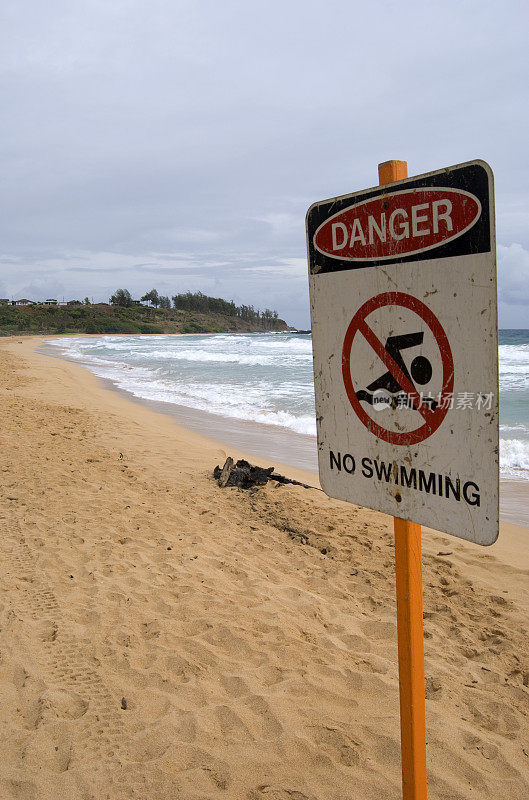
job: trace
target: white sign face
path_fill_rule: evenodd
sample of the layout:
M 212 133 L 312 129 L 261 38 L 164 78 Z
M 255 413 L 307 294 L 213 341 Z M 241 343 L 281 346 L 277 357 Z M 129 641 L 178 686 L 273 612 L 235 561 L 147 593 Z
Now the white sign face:
M 307 228 L 320 481 L 326 494 L 434 528 L 483 545 L 493 544 L 498 534 L 498 402 L 497 291 L 492 170 L 485 162 L 476 161 L 314 204 L 307 213 Z

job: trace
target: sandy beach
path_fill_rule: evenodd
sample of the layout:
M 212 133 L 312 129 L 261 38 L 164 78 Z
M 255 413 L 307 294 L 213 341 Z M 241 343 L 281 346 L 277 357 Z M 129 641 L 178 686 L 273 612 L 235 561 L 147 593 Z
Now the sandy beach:
M 273 483 L 254 491 L 220 489 L 212 477 L 213 467 L 238 452 L 176 425 L 173 419 L 112 392 L 81 366 L 37 353 L 39 337 L 0 341 L 2 415 L 0 477 L 2 531 L 0 567 L 0 704 L 1 724 L 0 798 L 91 800 L 134 798 L 142 800 L 393 800 L 401 797 L 398 689 L 392 520 L 380 514 L 329 499 L 320 491 Z M 529 796 L 529 529 L 502 522 L 501 538 L 489 549 L 426 530 L 423 539 L 428 782 L 430 800 L 508 799 Z M 275 464 L 284 473 L 313 483 L 315 476 Z M 275 461 L 252 459 L 267 467 Z

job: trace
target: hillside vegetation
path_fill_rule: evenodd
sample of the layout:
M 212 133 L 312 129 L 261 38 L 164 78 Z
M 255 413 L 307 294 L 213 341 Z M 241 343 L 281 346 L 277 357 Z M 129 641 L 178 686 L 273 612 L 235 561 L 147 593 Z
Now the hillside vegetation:
M 8 305 L 0 306 L 0 335 L 10 335 L 19 333 L 34 334 L 60 334 L 77 333 L 100 334 L 114 333 L 121 334 L 256 332 L 289 330 L 286 322 L 278 318 L 276 312 L 259 312 L 248 306 L 239 307 L 218 298 L 207 298 L 204 294 L 175 296 L 188 308 L 158 308 L 134 304 L 81 304 L 69 306 L 14 306 Z

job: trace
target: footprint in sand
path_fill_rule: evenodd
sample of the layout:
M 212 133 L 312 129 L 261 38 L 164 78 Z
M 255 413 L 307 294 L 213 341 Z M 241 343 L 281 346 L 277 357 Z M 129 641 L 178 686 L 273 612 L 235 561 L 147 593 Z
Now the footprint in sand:
M 247 794 L 248 800 L 317 800 L 313 795 L 309 796 L 302 792 L 294 789 L 285 789 L 264 784 L 251 791 Z
M 332 758 L 332 760 L 345 766 L 350 767 L 358 764 L 360 759 L 359 754 L 359 743 L 336 728 L 325 726 L 314 726 L 309 734 L 317 747 Z

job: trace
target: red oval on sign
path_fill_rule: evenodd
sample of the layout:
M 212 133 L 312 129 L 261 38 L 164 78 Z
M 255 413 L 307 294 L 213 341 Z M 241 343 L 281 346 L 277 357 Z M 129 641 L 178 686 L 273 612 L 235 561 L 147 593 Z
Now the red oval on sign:
M 423 252 L 447 243 L 461 236 L 477 222 L 481 213 L 481 203 L 474 195 L 459 189 L 436 187 L 410 189 L 381 195 L 353 205 L 332 216 L 319 226 L 313 238 L 316 249 L 324 255 L 341 260 L 354 261 L 387 260 Z

